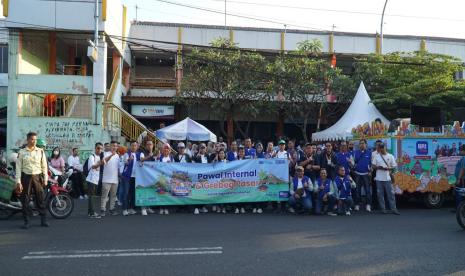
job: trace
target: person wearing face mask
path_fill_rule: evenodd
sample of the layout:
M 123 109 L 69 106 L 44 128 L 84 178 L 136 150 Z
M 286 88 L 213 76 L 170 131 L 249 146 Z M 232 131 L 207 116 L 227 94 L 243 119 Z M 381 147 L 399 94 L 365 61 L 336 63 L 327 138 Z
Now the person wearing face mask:
M 61 154 L 60 149 L 57 147 L 55 147 L 52 152 L 50 163 L 51 167 L 58 170 L 63 173 L 64 173 L 65 167 L 65 163 L 64 159 L 60 156 Z

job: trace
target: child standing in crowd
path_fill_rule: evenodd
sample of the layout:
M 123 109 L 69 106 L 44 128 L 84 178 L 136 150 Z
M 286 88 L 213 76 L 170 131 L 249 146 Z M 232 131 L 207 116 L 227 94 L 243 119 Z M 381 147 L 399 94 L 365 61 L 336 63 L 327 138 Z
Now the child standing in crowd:
M 352 194 L 352 189 L 356 187 L 355 183 L 353 181 L 350 176 L 346 174 L 344 166 L 339 166 L 337 170 L 337 175 L 335 179 L 335 182 L 338 189 L 338 201 L 339 199 L 338 207 L 338 211 L 339 215 L 346 214 L 344 215 L 350 216 L 351 214 L 350 209 L 353 203 Z
M 337 215 L 333 212 L 337 199 L 338 189 L 334 182 L 331 179 L 327 178 L 327 173 L 325 169 L 321 169 L 320 173 L 320 177 L 316 180 L 314 190 L 317 195 L 316 200 L 315 212 L 318 216 L 323 212 L 330 216 L 334 216 Z M 326 212 L 324 209 L 324 204 L 326 208 Z

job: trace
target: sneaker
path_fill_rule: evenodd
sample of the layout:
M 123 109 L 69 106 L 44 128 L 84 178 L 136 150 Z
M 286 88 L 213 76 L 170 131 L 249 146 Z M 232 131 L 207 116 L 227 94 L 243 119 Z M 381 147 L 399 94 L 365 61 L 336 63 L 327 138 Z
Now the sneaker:
M 138 213 L 133 209 L 129 209 L 128 212 L 130 215 L 134 215 Z
M 371 212 L 371 207 L 368 203 L 368 205 L 366 205 L 366 210 L 367 212 Z
M 337 216 L 337 214 L 332 212 L 327 212 L 327 215 L 330 216 Z
M 208 213 L 208 209 L 204 206 L 201 210 L 202 213 Z
M 84 200 L 84 197 L 82 196 L 80 196 L 79 199 Z
M 159 212 L 160 215 L 163 215 L 164 213 L 164 209 L 160 209 Z
M 397 211 L 399 210 L 394 210 L 393 209 L 392 214 L 396 215 L 400 215 L 401 214 Z
M 245 214 L 246 212 L 244 208 L 241 208 L 240 210 L 241 214 Z
M 119 212 L 113 209 L 114 210 L 110 210 L 109 213 L 113 216 L 119 215 Z
M 360 206 L 359 205 L 355 205 L 354 209 L 355 211 L 359 211 L 360 210 Z
M 264 211 L 260 208 L 258 208 L 257 211 L 258 214 L 262 214 L 263 212 Z
M 294 208 L 291 207 L 287 210 L 291 213 L 294 214 L 295 212 Z
M 238 208 L 235 208 L 235 214 L 239 214 L 240 213 Z
M 94 219 L 99 219 L 102 217 L 100 215 L 94 212 L 93 214 L 89 214 L 89 218 Z
M 124 216 L 128 216 L 129 215 L 128 210 L 123 210 L 122 215 Z
M 117 202 L 116 200 L 116 203 L 118 206 L 122 206 L 122 202 L 118 200 Z
M 143 216 L 147 216 L 147 211 L 144 207 L 141 211 L 141 215 Z
M 218 207 L 216 212 L 219 213 L 221 213 L 221 209 L 222 208 Z
M 222 213 L 225 214 L 226 214 L 226 208 L 223 207 L 222 209 Z
M 217 207 L 215 204 L 212 208 L 212 212 L 216 212 L 217 211 Z
M 344 214 L 347 216 L 350 216 L 351 215 L 350 211 L 348 211 Z
M 146 208 L 146 210 L 149 214 L 153 214 L 156 212 L 154 210 L 150 208 Z
M 255 208 L 253 208 L 253 213 L 257 213 L 257 209 Z
M 101 217 L 105 217 L 106 215 L 106 211 L 105 210 L 101 210 L 100 215 Z
M 195 208 L 194 213 L 194 215 L 198 215 L 200 213 L 198 208 Z
M 169 215 L 169 210 L 168 209 L 164 209 L 164 213 L 165 215 Z
M 88 200 L 86 199 L 88 199 L 88 196 L 86 195 L 84 195 L 84 199 Z

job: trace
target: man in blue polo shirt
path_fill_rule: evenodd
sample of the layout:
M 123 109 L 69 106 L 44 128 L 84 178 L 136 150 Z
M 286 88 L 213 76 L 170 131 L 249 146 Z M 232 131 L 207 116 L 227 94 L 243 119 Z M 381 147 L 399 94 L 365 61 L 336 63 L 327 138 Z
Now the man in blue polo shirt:
M 366 210 L 371 213 L 372 195 L 372 188 L 370 184 L 370 178 L 369 174 L 371 167 L 371 151 L 367 147 L 367 142 L 365 139 L 361 139 L 359 143 L 359 150 L 354 151 L 354 160 L 355 180 L 356 184 L 355 205 L 355 211 L 358 211 L 362 202 L 362 194 L 361 192 L 364 188 L 366 196 Z
M 346 175 L 349 175 L 351 168 L 352 156 L 350 152 L 348 152 L 347 142 L 343 141 L 342 141 L 340 145 L 340 151 L 336 154 L 337 164 L 344 167 Z
M 245 159 L 255 159 L 256 157 L 256 149 L 252 147 L 252 143 L 251 138 L 250 139 L 249 137 L 244 140 L 245 148 Z

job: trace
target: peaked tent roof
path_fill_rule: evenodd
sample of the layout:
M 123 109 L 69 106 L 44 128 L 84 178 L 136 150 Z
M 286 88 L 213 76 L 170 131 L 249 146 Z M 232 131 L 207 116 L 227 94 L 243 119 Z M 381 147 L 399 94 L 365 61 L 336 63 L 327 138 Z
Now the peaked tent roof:
M 209 141 L 216 142 L 218 137 L 214 134 L 203 125 L 187 117 L 187 118 L 177 123 L 158 130 L 156 132 L 156 136 L 161 139 L 176 140 L 180 141 L 184 140 L 197 141 Z
M 312 134 L 312 141 L 341 140 L 352 137 L 351 133 L 352 129 L 367 122 L 371 122 L 378 118 L 380 118 L 384 124 L 389 125 L 390 122 L 380 113 L 372 102 L 362 81 L 350 106 L 344 115 L 332 126 L 327 129 Z

